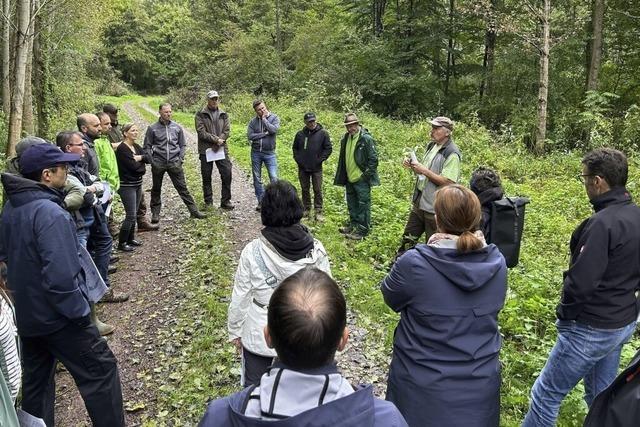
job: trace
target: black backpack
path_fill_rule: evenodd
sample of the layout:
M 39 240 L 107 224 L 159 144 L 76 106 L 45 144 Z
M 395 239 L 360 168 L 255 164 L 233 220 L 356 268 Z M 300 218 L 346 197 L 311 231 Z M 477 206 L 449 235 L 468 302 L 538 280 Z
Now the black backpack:
M 523 231 L 525 212 L 525 205 L 529 203 L 529 199 L 525 197 L 506 197 L 491 203 L 490 229 L 488 243 L 492 243 L 496 245 L 505 258 L 507 267 L 511 268 L 518 264 L 521 241 Z
M 604 390 L 594 399 L 584 423 L 584 427 L 637 427 L 640 423 L 640 351 L 638 351 L 629 365 L 614 381 L 609 387 Z

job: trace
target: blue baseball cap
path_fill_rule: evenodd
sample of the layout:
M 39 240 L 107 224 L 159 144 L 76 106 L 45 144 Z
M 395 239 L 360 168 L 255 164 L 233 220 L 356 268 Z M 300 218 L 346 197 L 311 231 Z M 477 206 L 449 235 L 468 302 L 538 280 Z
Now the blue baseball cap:
M 38 144 L 30 147 L 25 150 L 20 157 L 20 170 L 21 174 L 28 174 L 60 164 L 69 163 L 74 163 L 80 160 L 80 155 L 76 154 L 62 152 L 57 146 L 46 144 Z

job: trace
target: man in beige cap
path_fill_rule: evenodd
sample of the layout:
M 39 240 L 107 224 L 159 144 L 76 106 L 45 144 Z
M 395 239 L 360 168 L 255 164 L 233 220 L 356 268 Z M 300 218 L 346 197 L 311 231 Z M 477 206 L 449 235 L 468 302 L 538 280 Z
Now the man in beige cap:
M 431 141 L 427 146 L 421 163 L 411 159 L 404 159 L 403 166 L 412 170 L 416 176 L 413 198 L 413 205 L 404 231 L 402 244 L 398 251 L 398 256 L 415 245 L 420 237 L 424 232 L 426 242 L 436 230 L 434 207 L 435 192 L 440 187 L 457 182 L 460 177 L 460 171 L 461 153 L 451 137 L 453 129 L 453 121 L 447 117 L 439 116 L 430 121 L 432 128 L 430 133 Z
M 355 113 L 350 113 L 345 116 L 344 123 L 347 131 L 341 140 L 340 151 L 337 169 L 334 184 L 345 186 L 347 205 L 350 217 L 348 225 L 339 229 L 348 238 L 355 240 L 361 240 L 368 234 L 371 226 L 371 187 L 379 185 L 379 179 L 377 171 L 378 161 L 378 156 L 375 146 L 375 141 L 365 128 L 360 125 L 358 118 Z

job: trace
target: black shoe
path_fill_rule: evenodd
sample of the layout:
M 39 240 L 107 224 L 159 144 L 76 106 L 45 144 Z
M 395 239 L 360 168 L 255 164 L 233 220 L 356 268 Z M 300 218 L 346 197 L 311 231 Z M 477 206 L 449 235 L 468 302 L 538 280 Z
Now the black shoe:
M 131 252 L 135 250 L 135 248 L 126 243 L 122 244 L 119 244 L 118 246 L 118 250 L 124 252 Z
M 134 247 L 142 246 L 142 242 L 133 239 L 129 241 L 128 240 L 127 244 Z
M 119 257 L 115 255 L 111 255 L 109 263 L 112 264 L 113 264 L 119 261 Z
M 220 208 L 226 210 L 232 210 L 236 207 L 229 201 L 225 201 L 221 203 Z
M 108 269 L 108 273 L 109 275 L 113 274 L 117 271 L 117 267 L 114 265 L 109 265 Z
M 155 224 L 159 223 L 160 219 L 159 214 L 154 214 L 156 213 L 152 214 L 151 224 Z
M 203 219 L 207 217 L 208 216 L 204 214 L 199 211 L 194 211 L 190 213 L 190 217 L 196 219 Z
M 146 221 L 139 221 L 137 230 L 138 232 L 151 231 L 155 231 L 159 229 L 159 224 L 155 223 L 150 223 Z
M 261 210 L 261 203 L 258 203 L 258 204 L 255 209 L 256 211 L 260 212 Z

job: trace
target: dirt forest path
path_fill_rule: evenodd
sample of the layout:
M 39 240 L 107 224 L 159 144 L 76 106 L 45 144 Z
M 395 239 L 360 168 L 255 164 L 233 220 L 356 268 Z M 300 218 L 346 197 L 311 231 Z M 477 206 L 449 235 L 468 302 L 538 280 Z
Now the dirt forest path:
M 148 386 L 148 378 L 172 350 L 166 348 L 166 338 L 176 322 L 187 294 L 175 283 L 179 274 L 177 261 L 185 250 L 192 222 L 186 209 L 166 174 L 162 190 L 162 209 L 159 231 L 141 233 L 136 236 L 144 243 L 135 252 L 128 254 L 119 253 L 118 271 L 110 276 L 115 291 L 128 293 L 130 298 L 127 302 L 116 304 L 100 304 L 98 310 L 100 319 L 116 327 L 116 331 L 106 339 L 118 360 L 126 415 L 127 426 L 140 426 L 145 419 L 153 419 L 161 408 L 157 407 L 157 388 Z M 249 174 L 233 164 L 232 203 L 236 206 L 235 210 L 218 214 L 223 217 L 230 232 L 234 263 L 230 268 L 234 270 L 242 249 L 248 242 L 257 237 L 261 226 L 259 213 L 254 210 L 256 202 Z M 363 350 L 366 331 L 356 326 L 354 315 L 349 313 L 350 345 L 338 358 L 339 367 L 352 384 L 365 382 L 364 378 L 380 378 L 374 384 L 377 396 L 384 393 L 384 369 L 368 362 Z M 90 420 L 76 386 L 66 369 L 56 373 L 56 426 L 91 426 Z M 196 135 L 185 127 L 189 166 L 199 171 Z M 140 145 L 148 123 L 130 102 L 122 107 L 140 128 Z M 148 167 L 143 184 L 144 197 L 148 206 L 150 200 L 151 174 Z M 199 178 L 188 182 L 189 191 L 195 197 L 201 193 L 201 182 Z M 220 193 L 220 180 L 214 167 L 213 190 L 215 203 Z M 157 113 L 147 105 L 142 103 L 141 107 L 151 113 Z

